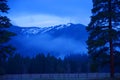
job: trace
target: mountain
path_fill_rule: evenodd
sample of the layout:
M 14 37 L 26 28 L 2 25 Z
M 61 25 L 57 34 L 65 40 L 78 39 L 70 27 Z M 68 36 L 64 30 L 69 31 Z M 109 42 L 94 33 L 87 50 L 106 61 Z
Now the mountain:
M 10 43 L 17 48 L 16 52 L 24 55 L 28 55 L 33 56 L 38 53 L 43 53 L 47 54 L 50 53 L 56 56 L 63 56 L 68 54 L 77 53 L 82 53 L 87 51 L 86 47 L 86 43 L 85 42 L 87 39 L 88 34 L 87 33 L 85 29 L 85 26 L 81 24 L 74 24 L 70 23 L 68 24 L 58 25 L 54 26 L 41 28 L 39 27 L 24 27 L 12 26 L 9 30 L 17 34 L 17 36 L 13 37 L 10 42 Z

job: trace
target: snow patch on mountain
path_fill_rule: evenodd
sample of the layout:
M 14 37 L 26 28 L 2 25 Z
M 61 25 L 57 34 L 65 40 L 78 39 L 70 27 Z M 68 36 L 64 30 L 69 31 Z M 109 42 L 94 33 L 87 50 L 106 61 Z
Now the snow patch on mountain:
M 58 29 L 56 30 L 64 28 L 64 25 L 61 25 L 55 28 Z
M 53 29 L 59 30 L 60 29 L 66 28 L 71 26 L 71 23 L 67 23 L 69 24 L 63 25 L 65 24 L 61 25 L 54 26 L 42 28 L 38 27 L 32 27 L 26 28 L 22 28 L 21 32 L 25 34 L 32 34 L 45 33 Z
M 44 33 L 51 30 L 53 27 L 47 27 L 49 28 L 44 28 L 44 30 L 40 33 Z
M 25 28 L 21 29 L 21 32 L 27 34 L 38 34 L 42 29 L 43 28 L 39 28 L 35 27 L 36 28 Z

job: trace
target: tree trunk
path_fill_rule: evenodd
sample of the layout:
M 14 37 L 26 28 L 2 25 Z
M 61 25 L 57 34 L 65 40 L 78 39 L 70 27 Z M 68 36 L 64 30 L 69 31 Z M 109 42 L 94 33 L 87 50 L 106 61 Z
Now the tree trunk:
M 113 78 L 114 78 L 114 56 L 113 53 L 114 55 L 113 50 L 113 43 L 111 35 L 112 27 L 112 20 L 111 15 L 112 9 L 111 4 L 111 0 L 108 1 L 109 13 L 109 39 L 111 40 L 109 40 L 110 54 L 110 77 Z
M 114 78 L 114 60 L 113 49 L 113 45 L 111 40 L 110 42 L 110 77 L 113 78 Z

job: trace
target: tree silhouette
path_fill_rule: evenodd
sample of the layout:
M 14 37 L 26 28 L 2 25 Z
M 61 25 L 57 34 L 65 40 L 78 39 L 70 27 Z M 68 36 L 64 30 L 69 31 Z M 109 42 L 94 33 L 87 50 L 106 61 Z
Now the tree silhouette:
M 93 2 L 93 7 L 92 12 L 91 21 L 88 26 L 87 29 L 87 30 L 89 33 L 90 34 L 87 41 L 88 48 L 88 52 L 94 59 L 95 60 L 100 60 L 101 57 L 101 60 L 103 56 L 100 55 L 105 54 L 106 54 L 111 58 L 109 59 L 110 65 L 110 75 L 113 79 L 114 75 L 114 55 L 119 54 L 120 54 L 120 32 L 119 28 L 120 22 L 120 1 L 118 0 L 92 0 Z
M 6 13 L 8 13 L 9 8 L 7 4 L 7 0 L 0 0 L 0 73 L 4 72 L 3 71 L 3 69 L 1 67 L 3 60 L 8 56 L 14 52 L 12 51 L 16 48 L 14 48 L 10 45 L 7 44 L 7 43 L 10 39 L 11 36 L 15 36 L 15 34 L 11 32 L 6 30 L 7 27 L 8 29 L 11 25 L 9 18 L 6 17 L 8 16 L 1 16 L 4 15 Z

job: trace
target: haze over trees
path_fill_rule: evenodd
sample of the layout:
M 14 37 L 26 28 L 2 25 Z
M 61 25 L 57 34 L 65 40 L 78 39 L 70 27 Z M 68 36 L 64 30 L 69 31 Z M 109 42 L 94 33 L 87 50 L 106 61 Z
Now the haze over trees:
M 7 13 L 8 13 L 9 8 L 7 4 L 6 5 L 7 1 L 5 0 L 0 0 L 0 74 L 4 73 L 4 70 L 2 66 L 3 63 L 6 58 L 7 57 L 13 53 L 14 48 L 10 45 L 7 44 L 7 43 L 10 39 L 10 37 L 15 35 L 15 34 L 11 32 L 6 30 L 7 27 L 8 29 L 11 25 L 9 18 L 6 18 L 8 17 L 3 15 Z
M 92 0 L 93 2 L 93 7 L 92 12 L 91 21 L 88 26 L 87 29 L 87 30 L 89 33 L 90 34 L 87 41 L 88 48 L 88 52 L 91 56 L 92 57 L 94 62 L 93 64 L 97 62 L 101 63 L 102 64 L 110 63 L 110 75 L 113 79 L 115 70 L 114 64 L 115 66 L 115 60 L 113 60 L 119 58 L 120 54 L 120 0 Z

